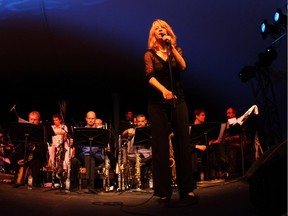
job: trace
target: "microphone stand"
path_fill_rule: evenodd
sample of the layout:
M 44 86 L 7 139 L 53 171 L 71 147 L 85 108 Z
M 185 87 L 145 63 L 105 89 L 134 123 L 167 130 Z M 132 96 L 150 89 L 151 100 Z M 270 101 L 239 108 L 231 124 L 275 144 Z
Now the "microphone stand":
M 172 73 L 171 58 L 171 45 L 170 43 L 166 43 L 165 41 L 165 45 L 168 52 L 167 51 L 168 55 L 168 59 L 169 71 L 170 76 L 171 90 L 174 95 L 174 93 L 173 78 Z M 174 96 L 173 94 L 173 108 L 176 108 L 176 101 Z

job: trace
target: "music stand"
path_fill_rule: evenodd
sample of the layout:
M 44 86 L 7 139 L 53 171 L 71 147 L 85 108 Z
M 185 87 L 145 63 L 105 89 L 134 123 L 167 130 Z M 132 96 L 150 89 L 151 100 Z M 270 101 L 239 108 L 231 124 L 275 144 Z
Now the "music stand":
M 73 140 L 74 145 L 77 146 L 89 146 L 90 148 L 90 155 L 92 155 L 92 146 L 103 147 L 107 147 L 110 137 L 110 133 L 108 129 L 98 128 L 79 127 L 74 129 Z M 90 164 L 92 163 L 89 163 L 89 173 L 90 171 Z
M 9 136 L 10 137 L 12 142 L 23 143 L 24 143 L 24 153 L 23 157 L 24 161 L 24 167 L 27 162 L 26 156 L 27 146 L 28 142 L 39 146 L 45 144 L 45 131 L 43 126 L 41 125 L 37 125 L 29 123 L 13 123 L 10 125 Z M 22 184 L 25 185 L 25 180 L 23 177 L 22 182 L 23 180 Z
M 141 127 L 135 128 L 134 142 L 133 145 L 136 146 L 151 146 L 151 141 L 152 137 L 151 134 L 151 130 L 150 126 L 145 126 L 147 127 Z
M 206 175 L 208 179 L 210 178 L 210 174 L 209 155 L 208 149 L 209 145 L 209 140 L 217 139 L 218 136 L 220 131 L 221 126 L 221 122 L 207 122 L 209 123 L 205 123 L 194 125 L 193 124 L 191 128 L 190 139 L 192 141 L 202 140 L 204 139 L 205 144 L 207 148 L 206 152 L 207 166 Z
M 84 146 L 88 146 L 93 147 L 91 146 L 107 147 L 109 140 L 109 129 L 97 128 L 80 127 L 74 129 L 73 140 L 74 145 Z
M 150 147 L 151 145 L 151 141 L 152 137 L 151 134 L 151 130 L 150 126 L 146 126 L 144 127 L 136 127 L 135 130 L 134 141 L 133 146 L 137 147 L 136 148 L 137 153 L 138 155 L 138 148 L 141 146 L 146 147 Z M 139 188 L 135 188 L 137 189 L 133 189 L 130 191 L 141 192 L 148 192 Z M 141 175 L 140 177 L 141 180 Z M 139 173 L 141 174 L 141 172 Z M 137 164 L 137 161 L 136 162 Z

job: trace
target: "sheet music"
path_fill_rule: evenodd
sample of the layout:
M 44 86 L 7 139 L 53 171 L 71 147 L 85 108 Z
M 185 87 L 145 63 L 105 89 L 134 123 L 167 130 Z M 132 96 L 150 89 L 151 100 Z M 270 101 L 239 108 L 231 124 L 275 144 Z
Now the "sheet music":
M 221 123 L 221 125 L 219 135 L 217 139 L 218 140 L 222 140 L 226 126 L 226 123 Z
M 245 114 L 238 118 L 236 122 L 235 121 L 235 125 L 237 123 L 241 126 L 247 119 L 251 114 L 251 113 L 255 113 L 253 114 L 258 115 L 259 113 L 257 105 L 254 105 L 250 107 L 245 113 Z
M 24 119 L 19 117 L 18 119 L 18 123 L 30 123 L 30 122 Z

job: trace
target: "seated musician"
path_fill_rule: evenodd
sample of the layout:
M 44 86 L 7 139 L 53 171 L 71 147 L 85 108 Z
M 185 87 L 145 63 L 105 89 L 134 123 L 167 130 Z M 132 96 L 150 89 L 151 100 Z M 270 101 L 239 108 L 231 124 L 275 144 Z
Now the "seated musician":
M 203 179 L 204 178 L 200 179 L 200 175 L 201 171 L 203 174 L 204 170 L 203 165 L 206 158 L 206 147 L 205 140 L 197 140 L 191 142 L 192 163 L 192 165 L 194 172 L 194 178 L 195 182 L 202 180 L 205 180 Z M 194 120 L 192 125 L 196 125 L 201 124 L 205 122 L 206 115 L 206 111 L 204 109 L 198 108 L 193 111 L 193 114 Z
M 103 147 L 93 146 L 90 149 L 89 142 L 87 139 L 87 146 L 80 146 L 80 151 L 79 156 L 84 162 L 84 163 L 86 170 L 86 176 L 88 180 L 88 191 L 92 193 L 95 193 L 95 182 L 94 184 L 95 179 L 96 171 L 95 167 L 102 167 L 103 169 L 104 161 L 104 149 L 101 148 Z M 97 128 L 96 121 L 96 114 L 94 111 L 90 111 L 88 112 L 87 112 L 85 120 L 86 120 L 86 126 L 84 127 L 91 128 Z
M 122 132 L 122 137 L 123 137 L 127 138 L 128 142 L 127 143 L 128 160 L 131 166 L 135 168 L 136 160 L 136 153 L 138 153 L 140 158 L 140 163 L 145 166 L 141 166 L 141 181 L 145 181 L 147 177 L 148 172 L 152 165 L 152 147 L 150 146 L 141 146 L 137 147 L 133 146 L 134 140 L 135 131 L 136 129 L 134 128 L 138 127 L 138 128 L 147 126 L 148 124 L 146 116 L 143 114 L 138 114 L 136 117 L 136 127 L 131 127 L 127 129 Z
M 31 170 L 31 174 L 33 178 L 33 186 L 40 186 L 43 181 L 41 178 L 41 173 L 40 171 L 47 161 L 46 156 L 47 146 L 43 138 L 43 143 L 36 143 L 31 142 L 27 143 L 26 147 L 20 143 L 18 148 L 12 156 L 11 161 L 13 165 L 15 173 L 15 179 L 16 187 L 24 183 L 28 180 L 26 179 L 28 170 L 29 169 Z M 41 125 L 41 120 L 39 111 L 31 111 L 28 116 L 29 120 L 27 123 L 38 125 Z M 47 142 L 51 142 L 52 132 L 44 125 L 43 127 L 47 136 Z M 26 151 L 26 158 L 27 159 L 23 160 L 25 149 Z
M 48 148 L 49 155 L 48 166 L 52 168 L 57 174 L 56 175 L 57 178 L 61 179 L 64 170 L 67 170 L 67 166 L 69 162 L 69 148 L 67 140 L 68 131 L 68 127 L 64 124 L 63 123 L 63 119 L 61 115 L 59 114 L 53 114 L 52 119 L 54 124 L 51 126 L 55 134 L 55 135 L 52 136 L 52 142 L 50 146 Z
M 222 136 L 215 140 L 210 140 L 209 145 L 221 144 L 220 145 L 220 146 L 224 146 L 225 148 L 226 159 L 228 164 L 224 172 L 228 172 L 231 175 L 239 175 L 241 169 L 240 150 L 239 145 L 240 147 L 241 135 L 240 137 L 241 131 L 241 129 L 239 124 L 235 124 L 237 119 L 237 109 L 233 107 L 229 107 L 226 111 L 227 122 L 224 129 L 223 134 Z

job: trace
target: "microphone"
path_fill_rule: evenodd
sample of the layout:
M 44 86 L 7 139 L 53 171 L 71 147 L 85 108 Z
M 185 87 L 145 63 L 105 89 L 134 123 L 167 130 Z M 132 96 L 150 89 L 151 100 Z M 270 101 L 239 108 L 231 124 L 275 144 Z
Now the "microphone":
M 167 46 L 171 46 L 171 44 L 169 40 L 167 39 L 164 40 Z M 162 38 L 167 34 L 162 33 L 160 33 L 160 34 Z
M 16 105 L 15 103 L 12 108 L 11 108 L 9 112 L 13 111 L 15 109 Z

